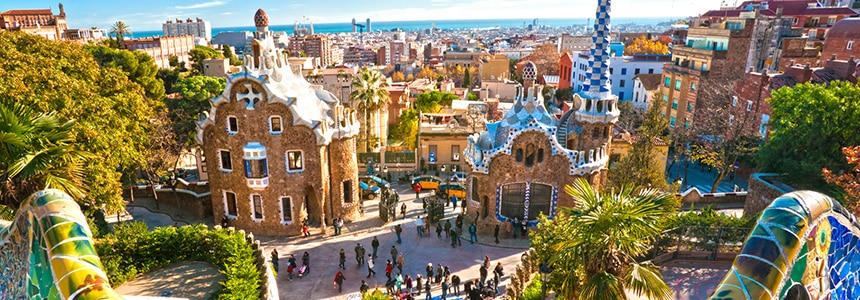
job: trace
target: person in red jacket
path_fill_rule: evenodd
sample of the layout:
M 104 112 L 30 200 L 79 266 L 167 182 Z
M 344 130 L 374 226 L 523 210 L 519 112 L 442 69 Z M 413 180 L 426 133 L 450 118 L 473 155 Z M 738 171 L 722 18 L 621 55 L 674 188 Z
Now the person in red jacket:
M 391 280 L 391 274 L 393 270 L 393 265 L 390 260 L 387 260 L 386 262 L 386 266 L 385 271 L 389 281 Z

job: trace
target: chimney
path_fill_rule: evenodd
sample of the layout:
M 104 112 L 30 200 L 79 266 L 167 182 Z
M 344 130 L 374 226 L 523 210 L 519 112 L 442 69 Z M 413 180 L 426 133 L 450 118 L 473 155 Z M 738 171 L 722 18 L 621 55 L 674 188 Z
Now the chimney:
M 831 58 L 829 59 L 832 60 L 836 60 L 837 56 L 836 54 L 832 54 Z
M 754 72 L 754 67 L 752 66 L 750 66 L 748 70 L 748 73 L 750 73 Z
M 776 18 L 780 18 L 782 15 L 783 11 L 783 7 L 781 6 L 779 6 L 776 11 Z
M 790 60 L 789 67 L 794 66 L 795 64 L 795 60 Z

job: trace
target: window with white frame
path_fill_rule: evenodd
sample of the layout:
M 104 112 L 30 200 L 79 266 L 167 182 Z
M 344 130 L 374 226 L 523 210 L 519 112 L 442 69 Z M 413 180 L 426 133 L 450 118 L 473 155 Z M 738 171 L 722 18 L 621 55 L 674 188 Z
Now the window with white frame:
M 291 198 L 289 197 L 282 197 L 280 198 L 281 210 L 281 222 L 282 224 L 287 225 L 292 224 L 292 205 Z
M 238 132 L 238 119 L 234 116 L 228 116 L 226 120 L 227 122 L 226 127 L 228 134 L 233 135 L 237 134 Z
M 238 214 L 238 210 L 236 197 L 235 193 L 228 191 L 224 191 L 223 197 L 226 216 L 233 219 L 237 218 Z
M 262 197 L 258 194 L 251 194 L 250 199 L 252 211 L 252 215 L 251 216 L 254 221 L 259 221 L 263 219 Z
M 751 111 L 753 103 L 751 100 L 747 100 L 746 112 L 747 111 Z
M 735 107 L 737 106 L 738 98 L 737 96 L 733 96 L 732 99 L 732 106 Z
M 269 130 L 271 134 L 278 134 L 282 133 L 283 129 L 282 124 L 282 118 L 279 116 L 271 116 L 269 119 Z
M 735 116 L 730 114 L 729 119 L 729 126 L 733 126 L 734 117 Z
M 848 50 L 852 50 L 853 46 L 853 41 L 848 41 L 846 48 Z
M 304 167 L 303 162 L 303 152 L 300 150 L 291 150 L 286 152 L 287 160 L 287 172 L 302 172 Z
M 226 173 L 232 172 L 232 165 L 230 151 L 226 150 L 219 150 L 218 153 L 219 153 L 218 158 L 219 156 L 219 170 L 223 172 L 228 172 Z

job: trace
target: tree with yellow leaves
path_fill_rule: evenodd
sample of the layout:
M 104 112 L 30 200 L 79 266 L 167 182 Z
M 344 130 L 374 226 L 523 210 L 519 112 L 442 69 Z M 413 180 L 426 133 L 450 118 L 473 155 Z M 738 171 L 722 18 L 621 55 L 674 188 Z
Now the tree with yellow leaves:
M 405 81 L 405 77 L 403 73 L 398 71 L 395 71 L 391 76 L 392 81 L 395 82 L 401 82 Z
M 647 54 L 667 54 L 669 50 L 667 45 L 659 42 L 648 39 L 647 37 L 643 35 L 635 39 L 631 44 L 626 46 L 624 50 L 624 55 Z

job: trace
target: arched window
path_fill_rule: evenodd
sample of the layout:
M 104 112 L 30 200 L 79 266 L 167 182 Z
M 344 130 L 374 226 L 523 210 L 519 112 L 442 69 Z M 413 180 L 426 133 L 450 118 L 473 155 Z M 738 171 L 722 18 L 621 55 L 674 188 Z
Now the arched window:
M 527 145 L 525 155 L 525 163 L 526 167 L 532 167 L 534 164 L 535 157 L 536 155 L 535 150 L 535 146 L 531 143 Z
M 593 131 L 593 139 L 595 140 L 599 139 L 600 136 L 600 132 L 599 128 L 594 128 Z
M 523 152 L 522 148 L 518 148 L 516 151 L 516 155 L 515 158 L 517 162 L 522 162 L 523 160 Z

